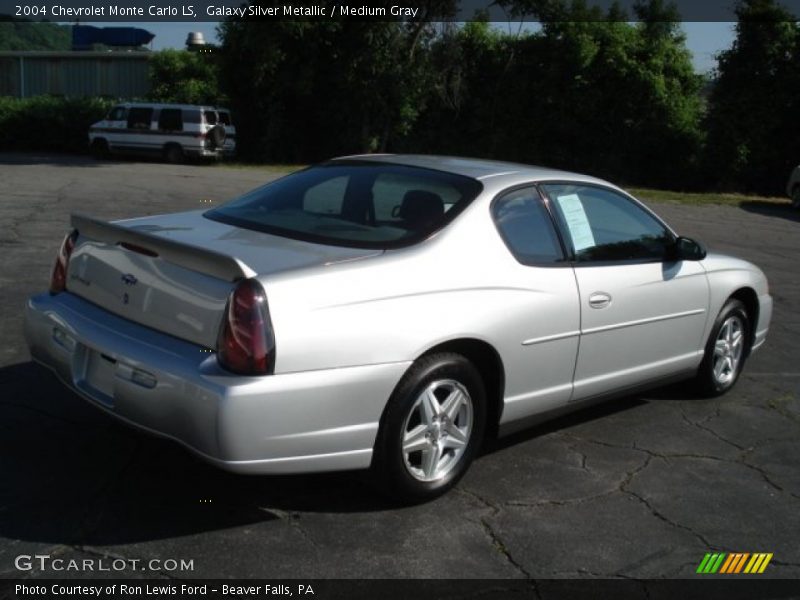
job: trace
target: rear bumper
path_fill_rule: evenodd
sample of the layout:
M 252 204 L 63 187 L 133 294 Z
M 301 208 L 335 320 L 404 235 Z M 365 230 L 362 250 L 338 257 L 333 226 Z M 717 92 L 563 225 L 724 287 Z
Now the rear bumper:
M 380 418 L 386 402 L 409 363 L 394 363 L 253 377 L 235 376 L 219 368 L 214 354 L 198 346 L 122 319 L 67 292 L 54 296 L 43 294 L 30 298 L 25 308 L 24 331 L 33 359 L 53 370 L 68 387 L 116 418 L 157 435 L 176 440 L 219 467 L 239 473 L 300 473 L 368 468 Z

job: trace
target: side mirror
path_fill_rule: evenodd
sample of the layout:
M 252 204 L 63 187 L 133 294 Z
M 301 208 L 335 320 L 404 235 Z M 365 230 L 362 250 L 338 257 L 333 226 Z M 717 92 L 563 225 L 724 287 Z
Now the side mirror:
M 678 237 L 674 242 L 667 250 L 667 260 L 674 261 L 696 261 L 703 260 L 707 254 L 705 247 L 699 242 L 687 237 Z

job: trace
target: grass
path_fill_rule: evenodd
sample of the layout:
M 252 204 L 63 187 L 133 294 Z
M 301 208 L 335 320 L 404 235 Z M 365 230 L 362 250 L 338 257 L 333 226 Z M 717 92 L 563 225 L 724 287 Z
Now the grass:
M 224 168 L 250 170 L 259 170 L 271 172 L 289 173 L 301 169 L 308 165 L 276 164 L 263 164 L 239 162 L 237 161 L 224 160 L 213 164 L 219 168 Z
M 788 198 L 713 192 L 707 193 L 698 193 L 680 192 L 642 188 L 627 188 L 635 197 L 648 202 L 697 205 L 707 204 L 735 206 L 758 204 L 766 204 L 776 206 L 782 205 L 787 206 L 789 202 Z

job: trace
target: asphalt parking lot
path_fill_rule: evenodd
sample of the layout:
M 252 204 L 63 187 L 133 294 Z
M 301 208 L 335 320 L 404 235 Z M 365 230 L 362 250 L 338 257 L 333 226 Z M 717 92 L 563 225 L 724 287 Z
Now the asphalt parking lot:
M 196 578 L 225 577 L 419 577 L 424 578 L 691 577 L 706 551 L 775 553 L 763 577 L 800 578 L 800 314 L 800 232 L 800 212 L 755 202 L 743 207 L 653 205 L 682 234 L 702 239 L 711 249 L 732 253 L 755 262 L 768 274 L 775 303 L 772 331 L 764 348 L 751 359 L 735 391 L 720 400 L 696 399 L 681 385 L 589 409 L 491 445 L 453 492 L 429 504 L 399 509 L 375 494 L 358 473 L 288 477 L 248 477 L 226 474 L 204 464 L 174 444 L 133 432 L 88 405 L 31 362 L 20 330 L 24 298 L 46 288 L 54 254 L 68 227 L 69 213 L 79 211 L 110 219 L 198 208 L 219 202 L 275 176 L 272 171 L 132 162 L 98 162 L 78 157 L 0 154 L 0 337 L 0 577 L 80 577 L 87 573 L 16 570 L 14 558 L 22 554 L 47 554 L 63 558 L 193 559 L 193 572 L 124 570 L 115 576 Z

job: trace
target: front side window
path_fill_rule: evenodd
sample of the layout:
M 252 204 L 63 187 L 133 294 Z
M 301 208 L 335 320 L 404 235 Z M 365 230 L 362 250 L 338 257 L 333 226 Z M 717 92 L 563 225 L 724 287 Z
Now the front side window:
M 107 120 L 116 121 L 122 121 L 127 120 L 127 109 L 123 106 L 117 106 L 112 109 L 108 115 Z
M 498 230 L 509 249 L 518 261 L 527 265 L 555 263 L 565 260 L 553 222 L 535 186 L 509 192 L 495 200 L 492 206 L 492 215 Z
M 623 195 L 608 189 L 591 185 L 571 184 L 546 184 L 542 187 L 550 198 L 574 251 L 576 262 L 623 261 L 650 261 L 663 260 L 673 239 L 672 234 L 650 213 Z
M 387 248 L 408 245 L 420 240 L 443 227 L 474 199 L 483 187 L 478 181 L 466 177 L 428 169 L 368 161 L 337 161 L 316 166 L 291 174 L 206 213 L 207 218 L 246 228 L 320 243 L 370 248 Z

